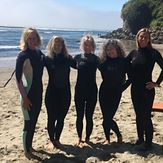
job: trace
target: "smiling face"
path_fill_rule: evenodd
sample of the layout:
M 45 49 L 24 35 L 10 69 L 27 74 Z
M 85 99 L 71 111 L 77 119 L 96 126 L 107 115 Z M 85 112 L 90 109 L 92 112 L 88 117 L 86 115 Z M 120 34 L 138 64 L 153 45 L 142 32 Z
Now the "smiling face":
M 39 40 L 38 42 L 38 37 L 36 33 L 35 32 L 31 32 L 28 37 L 27 40 L 27 44 L 28 48 L 33 49 L 33 50 L 37 48 L 39 43 L 38 44 Z
M 140 48 L 144 48 L 147 47 L 148 44 L 150 40 L 149 35 L 147 32 L 140 32 L 140 33 L 137 38 L 138 43 L 140 47 Z
M 53 46 L 53 52 L 56 54 L 58 54 L 62 52 L 63 45 L 62 41 L 58 38 L 55 38 Z
M 110 44 L 110 46 L 109 44 L 106 48 L 106 55 L 111 58 L 115 58 L 118 57 L 117 51 L 115 47 L 114 46 Z
M 90 54 L 93 50 L 92 41 L 88 40 L 87 40 L 84 42 L 83 49 L 86 54 Z

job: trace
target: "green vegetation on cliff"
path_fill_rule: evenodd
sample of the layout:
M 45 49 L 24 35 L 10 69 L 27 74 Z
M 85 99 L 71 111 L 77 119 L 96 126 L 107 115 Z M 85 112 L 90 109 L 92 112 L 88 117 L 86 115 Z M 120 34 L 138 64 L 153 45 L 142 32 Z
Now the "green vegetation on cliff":
M 136 34 L 139 29 L 143 27 L 151 27 L 149 28 L 163 27 L 163 0 L 129 0 L 128 2 L 124 4 L 122 9 L 121 12 L 121 16 L 124 22 L 124 28 L 128 29 L 130 31 L 134 34 Z

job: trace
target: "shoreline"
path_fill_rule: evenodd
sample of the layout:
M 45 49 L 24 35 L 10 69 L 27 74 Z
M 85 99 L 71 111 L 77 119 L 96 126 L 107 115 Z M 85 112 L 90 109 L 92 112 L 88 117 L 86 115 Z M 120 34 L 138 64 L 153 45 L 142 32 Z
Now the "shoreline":
M 0 57 L 0 68 L 14 68 L 15 66 L 16 60 L 16 56 L 14 57 Z M 135 42 L 136 41 L 130 40 L 119 40 L 123 43 L 122 44 L 124 47 L 126 54 L 127 55 L 130 51 L 136 47 Z M 95 54 L 99 55 L 98 54 L 99 53 L 101 49 L 101 45 L 102 45 L 104 41 L 105 43 L 107 39 L 103 39 L 99 38 L 98 42 L 97 40 L 98 50 L 94 52 L 96 53 Z M 163 57 L 163 44 L 152 44 L 154 49 L 155 47 L 162 55 Z M 78 53 L 72 53 L 72 55 L 76 54 Z M 98 53 L 96 52 L 98 51 Z M 80 54 L 80 51 L 79 52 Z

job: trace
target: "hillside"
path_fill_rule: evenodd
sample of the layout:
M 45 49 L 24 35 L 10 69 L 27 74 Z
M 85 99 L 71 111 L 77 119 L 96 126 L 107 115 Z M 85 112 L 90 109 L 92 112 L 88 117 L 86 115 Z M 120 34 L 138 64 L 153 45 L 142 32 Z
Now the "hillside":
M 123 23 L 123 28 L 126 29 L 133 34 L 136 34 L 139 29 L 143 27 L 149 27 L 153 29 L 155 29 L 159 27 L 163 27 L 163 0 L 129 0 L 128 2 L 123 5 L 121 12 L 121 18 L 123 19 L 124 25 Z

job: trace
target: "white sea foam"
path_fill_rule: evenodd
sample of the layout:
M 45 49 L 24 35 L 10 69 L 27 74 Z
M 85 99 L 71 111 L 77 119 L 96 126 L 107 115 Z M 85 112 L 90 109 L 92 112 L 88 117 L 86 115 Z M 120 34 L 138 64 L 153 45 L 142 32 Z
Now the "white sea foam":
M 19 46 L 12 46 L 4 45 L 0 45 L 0 49 L 19 49 Z

